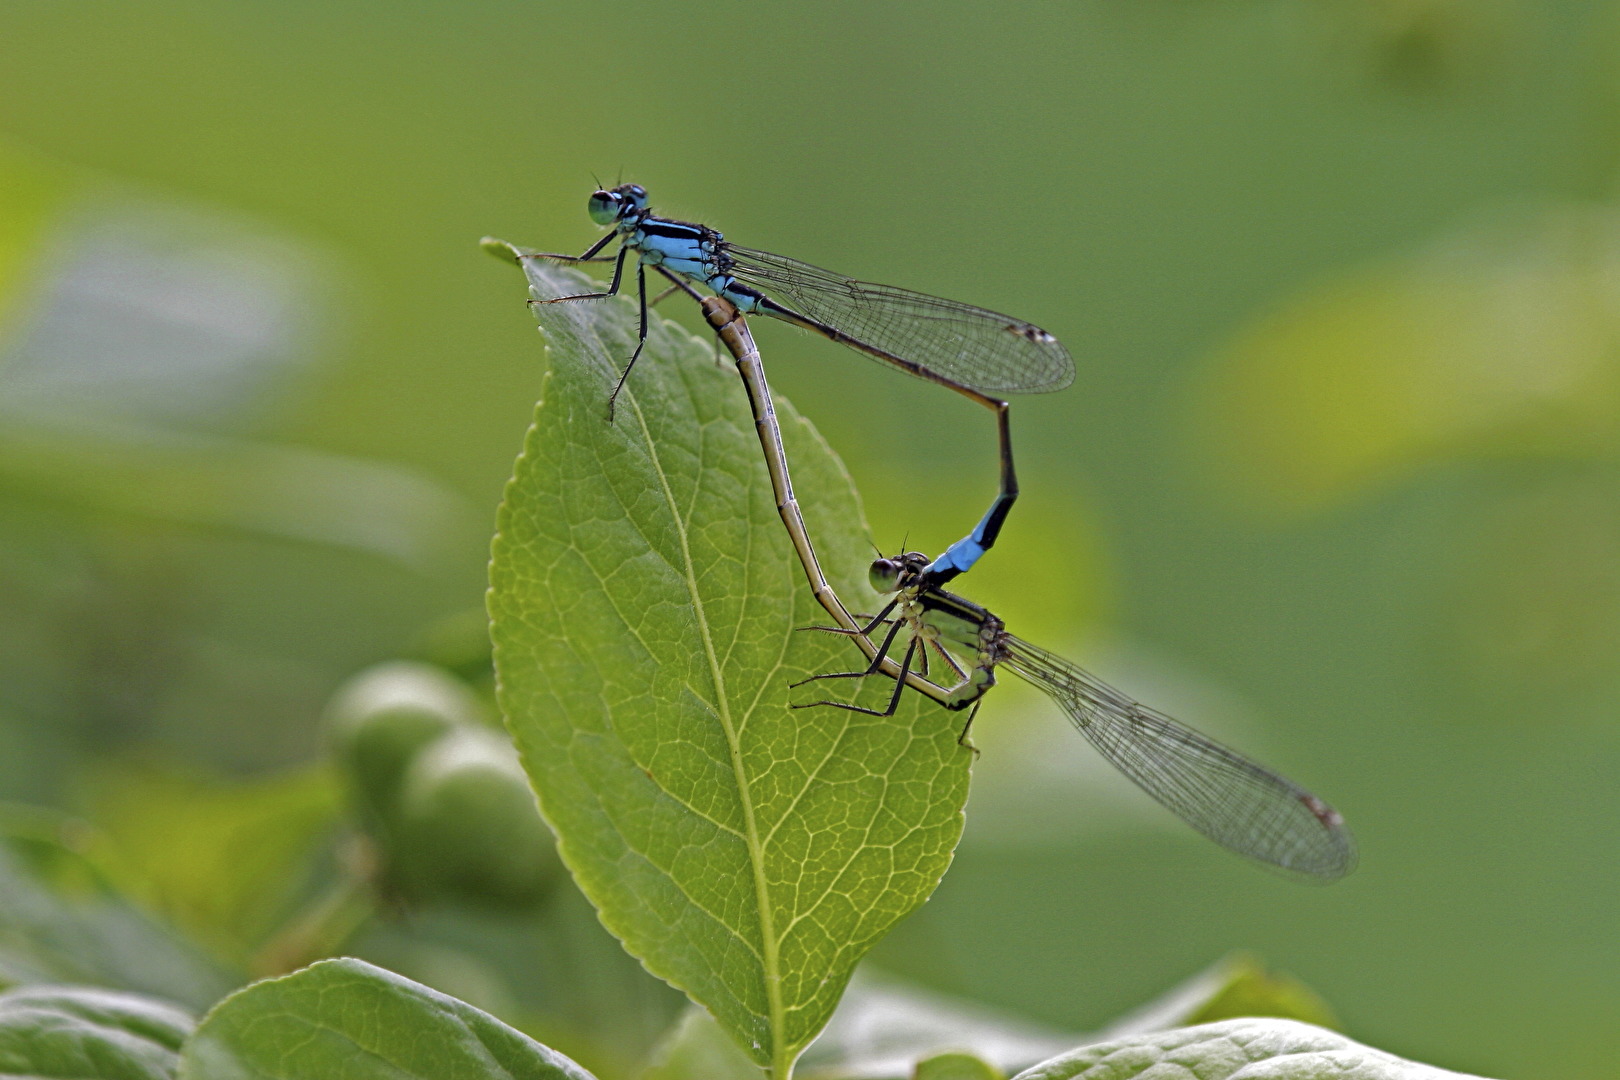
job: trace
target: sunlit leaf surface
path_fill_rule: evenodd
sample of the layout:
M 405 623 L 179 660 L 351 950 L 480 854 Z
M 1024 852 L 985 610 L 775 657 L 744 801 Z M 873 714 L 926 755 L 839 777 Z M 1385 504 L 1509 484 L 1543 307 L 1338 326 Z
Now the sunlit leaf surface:
M 416 1080 L 591 1080 L 590 1075 L 576 1064 L 477 1008 L 357 959 L 325 960 L 286 977 L 259 982 L 229 997 L 206 1017 L 184 1051 L 180 1076 L 187 1080 Z
M 1166 1077 L 1196 1077 L 1200 1080 L 1446 1080 L 1463 1080 L 1465 1075 L 1417 1063 L 1359 1044 L 1339 1034 L 1296 1021 L 1273 1019 L 1239 1019 L 1121 1039 L 1078 1049 L 1022 1072 L 1014 1080 L 1130 1080 Z

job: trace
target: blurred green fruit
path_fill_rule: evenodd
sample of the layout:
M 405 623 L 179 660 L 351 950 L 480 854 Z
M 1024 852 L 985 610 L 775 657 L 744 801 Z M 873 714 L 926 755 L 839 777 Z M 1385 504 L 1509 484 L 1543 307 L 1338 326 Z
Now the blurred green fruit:
M 479 724 L 482 709 L 474 692 L 464 683 L 437 666 L 399 660 L 380 664 L 358 673 L 336 691 L 327 708 L 323 721 L 336 757 L 366 810 L 384 820 L 391 818 L 403 776 L 413 760 L 424 747 L 459 727 Z
M 507 909 L 528 907 L 543 899 L 561 871 L 550 830 L 542 820 L 515 751 L 503 736 L 487 729 L 463 727 L 445 735 L 415 757 L 404 778 L 394 831 L 393 870 L 398 885 L 414 900 L 443 899 Z

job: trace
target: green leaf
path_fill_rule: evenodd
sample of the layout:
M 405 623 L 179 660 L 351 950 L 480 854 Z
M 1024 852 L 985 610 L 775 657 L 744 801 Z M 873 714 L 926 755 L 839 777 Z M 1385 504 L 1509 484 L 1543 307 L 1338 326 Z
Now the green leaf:
M 875 977 L 865 970 L 857 975 L 825 1031 L 800 1062 L 804 1073 L 871 1080 L 900 1080 L 911 1075 L 919 1061 L 951 1051 L 970 1051 L 975 1057 L 1006 1071 L 1024 1068 L 1084 1041 L 1084 1036 L 1044 1028 L 1028 1020 L 983 1005 L 935 993 L 889 977 Z
M 1200 1080 L 1464 1080 L 1466 1075 L 1416 1063 L 1360 1044 L 1336 1033 L 1295 1021 L 1276 1019 L 1240 1019 L 1113 1040 L 1074 1050 L 1020 1073 L 1014 1080 L 1128 1080 L 1164 1077 L 1196 1077 Z
M 707 1007 L 757 1063 L 780 1076 L 826 1022 L 858 958 L 935 888 L 960 834 L 971 754 L 957 744 L 958 718 L 906 697 L 896 717 L 877 718 L 834 709 L 791 710 L 791 682 L 860 663 L 856 649 L 831 635 L 796 633 L 795 627 L 824 623 L 778 519 L 746 399 L 731 365 L 715 363 L 713 345 L 658 319 L 609 424 L 606 398 L 635 343 L 633 307 L 621 300 L 539 306 L 553 370 L 499 515 L 489 592 L 500 701 L 565 861 L 609 928 L 646 967 Z M 842 466 L 811 428 L 777 401 L 803 512 L 829 577 L 852 610 L 871 610 L 876 597 L 861 579 L 870 560 L 859 505 Z M 534 294 L 553 297 L 586 291 L 585 277 L 526 261 Z M 813 686 L 796 692 L 799 702 L 824 696 Z M 884 701 L 891 683 L 864 691 Z
M 825 1031 L 800 1062 L 805 1074 L 863 1080 L 900 1080 L 911 1075 L 924 1060 L 965 1050 L 978 1060 L 1007 1072 L 1023 1069 L 1075 1045 L 1239 1017 L 1284 1017 L 1332 1027 L 1336 1022 L 1326 1004 L 1299 980 L 1264 969 L 1255 958 L 1240 953 L 1224 959 L 1099 1033 L 1086 1036 L 1055 1031 L 973 1002 L 957 1000 L 891 979 L 859 973 Z
M 947 1052 L 919 1061 L 913 1075 L 913 1080 L 1004 1080 L 1005 1074 L 987 1062 L 969 1053 L 957 1052 Z
M 12 315 L 25 293 L 24 282 L 43 267 L 50 229 L 77 185 L 63 170 L 8 145 L 0 148 L 0 232 L 0 341 L 6 340 L 13 328 Z
M 69 875 L 59 866 L 53 869 L 49 883 L 27 869 L 5 845 L 0 845 L 0 983 L 86 983 L 155 994 L 194 1007 L 205 1008 L 237 983 L 186 942 L 148 918 L 117 894 L 82 856 L 64 844 L 57 847 L 57 861 L 76 861 L 81 872 Z M 41 863 L 37 850 L 29 856 L 35 866 Z
M 16 989 L 0 994 L 0 1076 L 23 1078 L 62 1078 L 66 1080 L 171 1080 L 176 1074 L 181 1046 L 194 1027 L 193 1018 L 173 1005 L 139 995 L 87 988 L 56 986 Z
M 67 509 L 94 521 L 105 517 L 221 533 L 260 536 L 345 549 L 395 561 L 409 569 L 434 568 L 470 538 L 474 518 L 467 503 L 442 486 L 402 468 L 299 448 L 217 436 L 207 436 L 108 421 L 9 417 L 0 434 L 0 498 Z
M 288 913 L 321 842 L 336 824 L 339 803 L 335 781 L 327 768 L 311 768 L 249 780 L 231 779 L 177 766 L 107 764 L 93 770 L 84 785 L 90 814 L 107 838 L 98 850 L 116 885 L 222 956 L 242 963 Z
M 652 1055 L 652 1063 L 642 1075 L 640 1080 L 759 1080 L 761 1072 L 705 1010 L 692 1006 L 682 1016 Z
M 1216 468 L 1249 510 L 1324 510 L 1407 481 L 1416 473 L 1452 462 L 1497 459 L 1612 460 L 1620 440 L 1612 401 L 1620 367 L 1613 343 L 1620 328 L 1611 284 L 1620 268 L 1620 217 L 1611 204 L 1543 204 L 1499 211 L 1438 237 L 1423 250 L 1362 267 L 1312 287 L 1242 328 L 1214 358 L 1196 395 L 1191 423 L 1200 462 Z
M 1256 957 L 1242 952 L 1226 957 L 1109 1026 L 1098 1038 L 1109 1038 L 1244 1017 L 1279 1017 L 1336 1029 L 1340 1024 L 1327 1003 L 1304 983 L 1288 974 L 1267 970 Z
M 228 997 L 206 1016 L 183 1053 L 180 1076 L 189 1080 L 446 1080 L 591 1080 L 590 1074 L 568 1059 L 475 1007 L 354 958 L 322 961 L 289 976 L 258 982 Z

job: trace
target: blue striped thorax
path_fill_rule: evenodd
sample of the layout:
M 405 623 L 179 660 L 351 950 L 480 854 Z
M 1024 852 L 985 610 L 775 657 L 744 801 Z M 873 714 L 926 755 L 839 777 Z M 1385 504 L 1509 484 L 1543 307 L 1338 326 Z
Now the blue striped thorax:
M 673 273 L 706 284 L 717 275 L 720 233 L 705 226 L 646 215 L 626 234 L 625 243 L 637 251 L 643 263 L 650 266 L 661 266 Z

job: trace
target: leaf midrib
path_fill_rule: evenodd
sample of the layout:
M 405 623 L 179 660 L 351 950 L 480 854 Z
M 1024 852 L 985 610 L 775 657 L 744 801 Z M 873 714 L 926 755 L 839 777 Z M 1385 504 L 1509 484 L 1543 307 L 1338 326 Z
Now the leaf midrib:
M 754 880 L 762 940 L 760 954 L 771 1032 L 772 1075 L 778 1075 L 776 1066 L 785 1056 L 784 1037 L 785 1014 L 782 1006 L 778 945 L 764 864 L 763 851 L 738 737 L 732 720 L 723 669 L 716 654 L 703 600 L 694 575 L 694 562 L 690 552 L 685 518 L 681 515 L 639 401 L 630 393 L 630 400 L 664 499 L 674 522 L 680 546 L 685 579 L 715 690 L 715 710 L 726 738 L 745 823 L 745 839 Z

